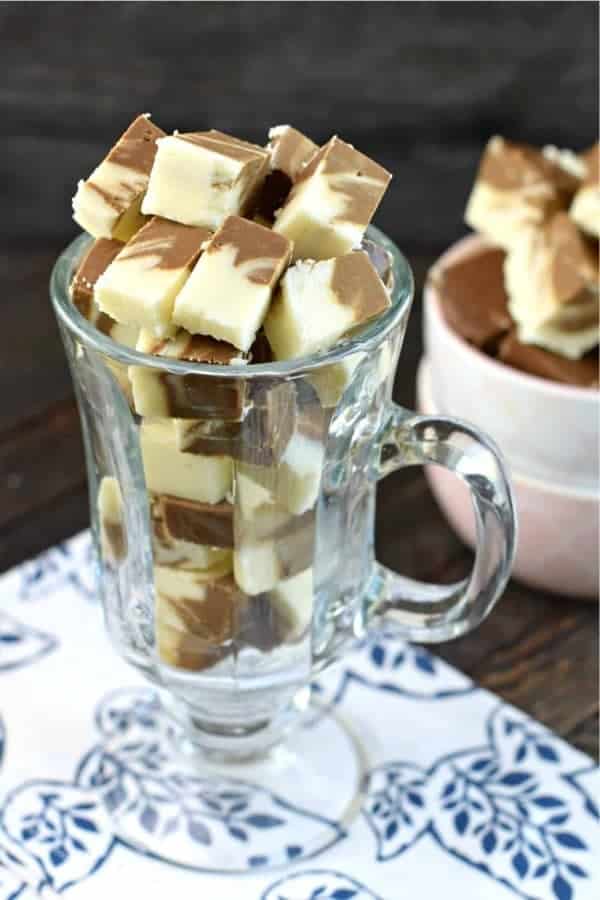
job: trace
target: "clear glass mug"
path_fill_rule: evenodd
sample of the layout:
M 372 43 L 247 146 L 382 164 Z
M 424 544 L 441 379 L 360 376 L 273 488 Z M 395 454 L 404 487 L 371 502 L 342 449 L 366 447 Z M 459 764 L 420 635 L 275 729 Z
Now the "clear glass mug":
M 350 643 L 375 624 L 392 621 L 401 637 L 434 643 L 458 636 L 477 626 L 498 600 L 509 576 L 515 548 L 516 523 L 511 488 L 502 459 L 491 441 L 469 425 L 449 418 L 419 416 L 395 405 L 389 399 L 414 292 L 410 266 L 390 240 L 371 227 L 370 240 L 390 254 L 392 306 L 386 314 L 330 352 L 295 361 L 231 366 L 210 366 L 144 355 L 112 340 L 85 320 L 69 300 L 68 285 L 88 238 L 77 238 L 59 258 L 52 276 L 51 293 L 73 376 L 83 427 L 99 585 L 108 631 L 121 656 L 163 689 L 170 713 L 178 720 L 190 746 L 205 751 L 203 758 L 227 762 L 253 757 L 275 744 L 306 707 L 311 677 L 343 653 Z M 465 481 L 471 491 L 479 539 L 472 573 L 464 582 L 448 586 L 423 585 L 384 568 L 374 560 L 373 539 L 376 483 L 399 467 L 429 463 L 443 465 Z

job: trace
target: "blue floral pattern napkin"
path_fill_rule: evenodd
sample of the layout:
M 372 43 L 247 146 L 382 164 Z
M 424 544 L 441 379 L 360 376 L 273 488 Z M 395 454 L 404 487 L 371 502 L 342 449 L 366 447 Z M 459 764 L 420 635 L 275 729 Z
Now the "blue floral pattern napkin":
M 110 648 L 94 593 L 90 539 L 87 533 L 0 577 L 0 900 L 68 895 L 73 900 L 132 896 L 152 900 L 169 896 L 215 900 L 398 900 L 402 897 L 453 900 L 508 900 L 511 895 L 538 900 L 586 900 L 600 896 L 599 770 L 590 759 L 424 650 L 406 645 L 389 634 L 377 633 L 313 685 L 317 711 L 297 738 L 321 749 L 326 764 L 334 718 L 343 719 L 359 746 L 361 808 L 349 818 L 341 814 L 335 788 L 356 777 L 350 752 L 337 754 L 330 788 L 313 797 L 294 784 L 277 793 L 236 778 L 204 779 L 179 773 L 168 752 L 169 726 L 155 694 Z M 235 876 L 216 873 L 209 862 L 218 847 L 243 873 Z M 114 831 L 112 812 L 127 817 L 127 840 Z

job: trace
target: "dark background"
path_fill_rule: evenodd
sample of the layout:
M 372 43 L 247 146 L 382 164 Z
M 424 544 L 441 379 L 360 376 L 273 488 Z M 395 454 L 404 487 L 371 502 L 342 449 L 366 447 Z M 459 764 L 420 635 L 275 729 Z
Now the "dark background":
M 263 144 L 270 125 L 291 122 L 321 144 L 334 130 L 391 170 L 396 175 L 376 219 L 406 252 L 414 265 L 418 286 L 436 254 L 463 233 L 462 214 L 481 148 L 491 134 L 582 149 L 596 138 L 598 83 L 598 8 L 593 2 L 399 3 L 13 3 L 0 3 L 0 398 L 0 570 L 79 530 L 87 523 L 87 501 L 79 427 L 66 366 L 47 297 L 47 280 L 54 257 L 77 230 L 70 217 L 70 200 L 79 177 L 86 177 L 136 113 L 148 110 L 164 130 L 215 127 Z M 464 638 L 441 651 L 480 681 L 544 720 L 592 753 L 597 746 L 596 616 L 592 608 L 513 585 L 475 639 Z M 378 504 L 378 547 L 382 560 L 415 577 L 444 581 L 458 577 L 470 565 L 470 556 L 444 523 L 418 469 L 390 476 Z M 421 351 L 418 301 L 399 368 L 396 395 L 403 404 L 414 404 L 414 374 Z

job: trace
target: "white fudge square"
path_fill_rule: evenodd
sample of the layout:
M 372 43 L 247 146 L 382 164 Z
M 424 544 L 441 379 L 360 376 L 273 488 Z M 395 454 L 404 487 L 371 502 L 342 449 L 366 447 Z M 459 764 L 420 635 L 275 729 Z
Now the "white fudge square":
M 600 279 L 598 273 L 598 253 L 592 242 L 584 237 L 568 214 L 559 211 L 541 228 L 533 228 L 523 231 L 521 239 L 507 255 L 504 266 L 505 282 L 509 300 L 509 310 L 518 327 L 518 334 L 520 342 L 536 344 L 570 359 L 578 359 L 598 343 L 600 332 Z
M 319 149 L 313 141 L 296 129 L 289 125 L 273 126 L 269 131 L 269 143 L 267 147 L 270 158 L 269 162 L 271 170 L 281 171 L 287 175 L 293 183 L 306 165 Z
M 280 508 L 295 515 L 301 515 L 314 506 L 318 496 L 324 457 L 324 449 L 321 441 L 298 430 L 291 438 L 278 465 L 269 467 L 243 463 L 236 464 L 236 495 L 243 517 L 251 521 L 265 513 L 276 516 Z
M 214 504 L 223 500 L 232 487 L 232 460 L 224 456 L 204 456 L 182 452 L 178 449 L 172 421 L 144 421 L 140 425 L 140 439 L 147 489 L 155 494 L 167 494 L 176 497 Z
M 482 156 L 476 178 L 465 210 L 465 222 L 475 230 L 487 236 L 491 241 L 507 250 L 519 244 L 524 229 L 541 226 L 557 211 L 567 206 L 581 179 L 565 166 L 563 154 L 547 150 L 543 152 L 528 145 L 509 142 L 499 136 L 494 136 L 489 141 Z
M 97 280 L 94 294 L 100 309 L 121 323 L 132 324 L 152 330 L 157 334 L 163 335 L 173 330 L 171 319 L 175 297 L 189 276 L 192 268 L 202 250 L 202 246 L 211 237 L 211 232 L 204 228 L 191 228 L 156 217 L 143 227 L 115 258 Z
M 303 635 L 310 626 L 312 619 L 314 599 L 313 588 L 313 572 L 310 568 L 294 576 L 280 581 L 270 594 L 271 602 L 286 623 L 289 630 L 285 637 L 289 640 L 297 639 Z
M 85 181 L 80 181 L 73 202 L 73 217 L 82 228 L 96 238 L 116 238 L 123 241 L 128 240 L 145 221 L 139 211 L 142 197 L 146 189 L 156 150 L 156 140 L 166 135 L 163 131 L 152 123 L 147 115 L 141 115 L 134 120 L 105 158 Z
M 284 574 L 282 564 L 278 555 L 275 543 L 271 541 L 263 541 L 250 543 L 234 548 L 234 575 L 236 583 L 246 593 L 252 596 L 268 591 L 275 587 Z
M 246 362 L 241 353 L 231 345 L 203 336 L 192 336 L 182 329 L 173 338 L 158 338 L 152 331 L 141 329 L 135 348 L 140 352 L 165 358 L 215 365 L 242 364 Z M 167 376 L 159 370 L 144 366 L 130 366 L 128 371 L 132 389 L 134 410 L 140 415 L 150 417 L 163 417 L 176 416 L 189 405 L 183 376 Z M 207 382 L 204 392 L 207 402 L 211 400 L 218 406 L 224 405 L 228 398 L 230 407 L 241 406 L 243 392 L 241 386 L 232 384 L 226 395 Z M 186 424 L 176 421 L 176 440 L 181 450 L 185 449 L 182 438 L 188 430 Z
M 302 170 L 293 189 L 281 210 L 277 214 L 273 229 L 294 242 L 294 259 L 325 259 L 346 253 L 359 245 L 366 229 L 391 179 L 390 173 L 349 144 L 335 136 L 317 152 Z
M 218 228 L 227 216 L 244 212 L 267 171 L 269 155 L 265 149 L 214 130 L 206 132 L 175 134 L 160 139 L 147 191 L 142 206 L 142 213 L 162 216 L 183 224 Z
M 232 344 L 243 351 L 249 350 L 266 315 L 274 289 L 291 256 L 291 245 L 287 239 L 258 224 L 232 215 L 214 235 L 185 285 L 175 300 L 173 321 L 194 334 L 204 334 Z
M 391 304 L 389 295 L 367 255 L 360 250 L 330 260 L 298 262 L 289 268 L 282 279 L 279 291 L 271 306 L 264 325 L 266 335 L 277 360 L 291 359 L 328 349 L 350 330 L 385 311 Z

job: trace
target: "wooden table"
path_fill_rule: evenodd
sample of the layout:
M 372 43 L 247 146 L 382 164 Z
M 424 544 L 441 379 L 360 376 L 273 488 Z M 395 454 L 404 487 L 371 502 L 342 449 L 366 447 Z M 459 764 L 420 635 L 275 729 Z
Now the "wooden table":
M 47 281 L 52 262 L 61 247 L 47 244 L 10 247 L 0 255 L 0 283 L 4 286 L 2 330 L 0 334 L 0 390 L 3 401 L 0 410 L 0 571 L 83 529 L 88 522 L 86 483 L 79 424 L 65 360 L 47 296 Z M 597 605 L 534 591 L 514 581 L 492 614 L 476 633 L 437 648 L 436 652 L 489 689 L 544 722 L 585 752 L 598 756 L 598 648 Z M 421 470 L 412 468 L 390 476 L 378 502 L 378 551 L 381 561 L 414 578 L 452 582 L 467 572 L 472 555 L 449 530 L 430 493 Z M 404 405 L 414 405 L 415 372 L 421 349 L 419 304 L 417 300 L 397 376 L 396 399 Z M 433 255 L 410 255 L 420 287 Z

